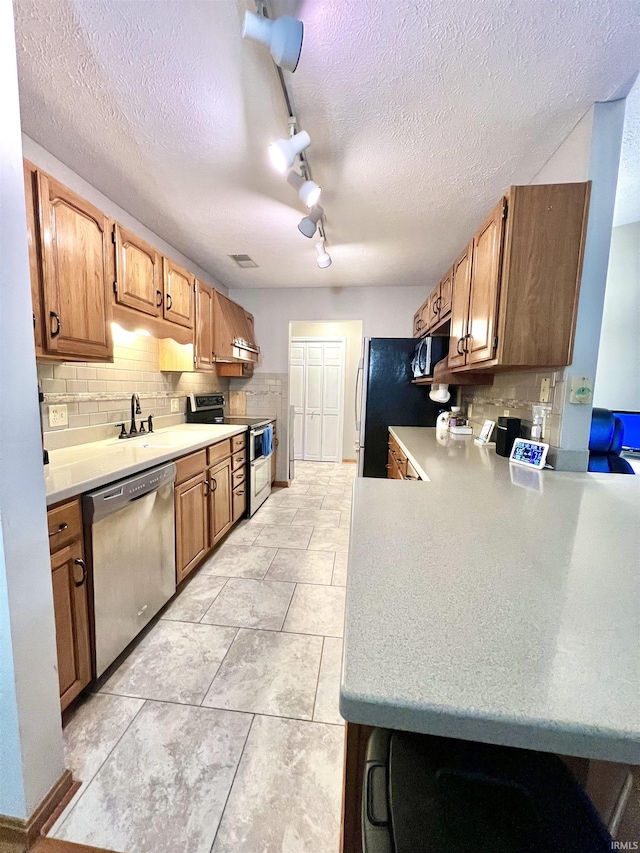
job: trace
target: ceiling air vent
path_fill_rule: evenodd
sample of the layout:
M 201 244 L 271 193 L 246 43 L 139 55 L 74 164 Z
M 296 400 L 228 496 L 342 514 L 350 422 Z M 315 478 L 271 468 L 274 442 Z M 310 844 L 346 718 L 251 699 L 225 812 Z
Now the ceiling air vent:
M 245 268 L 254 268 L 258 266 L 249 255 L 245 254 L 231 254 L 230 256 L 240 267 Z

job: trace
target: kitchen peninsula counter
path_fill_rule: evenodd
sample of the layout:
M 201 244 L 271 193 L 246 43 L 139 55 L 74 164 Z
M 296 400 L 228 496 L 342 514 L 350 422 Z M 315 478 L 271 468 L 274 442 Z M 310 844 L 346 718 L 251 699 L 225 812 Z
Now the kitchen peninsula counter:
M 640 630 L 640 476 L 529 471 L 495 454 L 495 448 L 475 446 L 471 437 L 436 436 L 434 428 L 391 428 L 394 435 L 425 482 L 372 479 L 356 479 L 348 573 L 343 669 L 340 709 L 347 721 L 640 765 L 640 661 L 637 644 Z

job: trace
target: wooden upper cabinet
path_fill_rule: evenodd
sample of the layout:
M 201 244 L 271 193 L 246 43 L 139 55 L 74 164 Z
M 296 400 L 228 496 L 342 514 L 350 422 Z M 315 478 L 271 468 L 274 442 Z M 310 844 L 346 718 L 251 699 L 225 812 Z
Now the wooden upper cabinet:
M 194 322 L 194 305 L 195 277 L 185 269 L 164 256 L 163 261 L 164 291 L 164 300 L 163 315 L 166 320 L 188 328 L 193 328 Z
M 474 238 L 470 292 L 468 329 L 464 346 L 467 357 L 467 364 L 481 363 L 493 358 L 497 345 L 496 337 L 498 304 L 500 281 L 506 200 L 502 199 L 485 221 Z
M 114 288 L 116 302 L 155 317 L 162 315 L 163 291 L 161 256 L 156 250 L 131 232 L 116 224 L 113 229 L 116 255 L 116 266 Z
M 196 280 L 196 289 L 195 293 L 196 309 L 195 342 L 195 367 L 199 370 L 215 370 L 213 338 L 213 311 L 214 289 Z
M 421 337 L 421 324 L 422 307 L 414 314 L 413 325 L 413 337 L 417 338 Z
M 39 258 L 39 248 L 36 217 L 36 168 L 25 160 L 24 165 L 25 197 L 27 221 L 27 229 L 31 292 L 33 312 L 33 322 L 36 354 L 37 358 L 43 354 L 43 319 L 42 296 L 41 264 Z
M 37 172 L 38 228 L 42 263 L 43 301 L 43 345 L 47 352 L 62 356 L 106 361 L 112 359 L 109 288 L 111 266 L 109 254 L 110 243 L 109 224 L 106 216 L 96 208 L 45 174 Z
M 431 329 L 438 322 L 438 309 L 439 289 L 439 285 L 433 289 L 423 310 L 423 318 L 425 333 L 427 329 Z
M 465 364 L 466 357 L 464 347 L 467 331 L 469 311 L 469 296 L 471 276 L 473 245 L 473 240 L 455 263 L 452 270 L 453 292 L 448 361 L 449 368 L 459 367 Z
M 439 288 L 438 317 L 439 321 L 443 320 L 450 314 L 452 306 L 453 280 L 453 268 L 447 274 L 440 283 Z

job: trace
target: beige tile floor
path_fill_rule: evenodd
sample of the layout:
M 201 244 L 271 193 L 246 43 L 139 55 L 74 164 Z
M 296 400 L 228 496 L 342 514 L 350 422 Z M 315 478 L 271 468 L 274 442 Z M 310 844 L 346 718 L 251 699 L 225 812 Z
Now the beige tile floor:
M 252 519 L 241 523 L 206 561 L 142 641 L 102 686 L 79 707 L 64 729 L 67 764 L 83 785 L 50 833 L 59 838 L 128 853 L 338 853 L 343 751 L 343 724 L 338 707 L 351 498 L 354 465 L 298 462 L 293 487 L 276 491 Z

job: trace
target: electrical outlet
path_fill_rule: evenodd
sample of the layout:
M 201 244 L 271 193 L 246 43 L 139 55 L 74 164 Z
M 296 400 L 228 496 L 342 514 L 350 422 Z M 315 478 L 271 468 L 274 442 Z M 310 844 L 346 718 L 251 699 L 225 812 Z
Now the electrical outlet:
M 503 416 L 508 418 L 510 411 L 509 409 L 504 409 L 503 412 Z
M 570 389 L 569 402 L 573 404 L 586 404 L 591 403 L 593 391 L 593 383 L 591 378 L 582 376 L 572 376 L 570 383 Z
M 467 415 L 468 419 L 471 419 L 473 411 L 473 405 L 470 403 L 469 402 L 467 409 Z
M 180 409 L 179 401 L 180 400 L 176 398 L 172 398 L 171 401 L 171 407 L 170 409 L 171 413 L 178 413 Z
M 48 418 L 50 427 L 62 427 L 68 425 L 68 420 L 67 405 L 48 406 Z
M 539 401 L 544 403 L 548 402 L 550 397 L 550 378 L 543 378 L 541 382 L 540 393 Z

